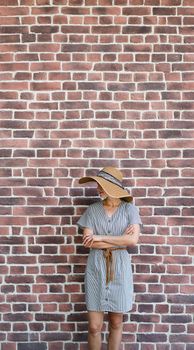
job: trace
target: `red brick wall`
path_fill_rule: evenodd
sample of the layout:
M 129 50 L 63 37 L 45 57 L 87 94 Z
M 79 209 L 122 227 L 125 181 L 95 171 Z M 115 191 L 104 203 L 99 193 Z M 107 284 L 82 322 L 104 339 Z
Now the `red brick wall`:
M 0 334 L 1 350 L 86 350 L 86 314 L 83 292 L 83 276 L 87 253 L 81 244 L 81 235 L 77 233 L 76 220 L 88 204 L 95 200 L 95 190 L 80 188 L 76 180 L 91 168 L 93 172 L 106 165 L 118 165 L 124 172 L 125 184 L 129 186 L 141 213 L 144 227 L 139 246 L 132 251 L 136 300 L 132 313 L 125 316 L 122 350 L 192 350 L 194 345 L 193 314 L 194 310 L 193 243 L 193 172 L 194 48 L 194 0 L 2 0 L 0 0 L 0 17 L 1 24 L 0 33 L 0 148 L 0 272 Z

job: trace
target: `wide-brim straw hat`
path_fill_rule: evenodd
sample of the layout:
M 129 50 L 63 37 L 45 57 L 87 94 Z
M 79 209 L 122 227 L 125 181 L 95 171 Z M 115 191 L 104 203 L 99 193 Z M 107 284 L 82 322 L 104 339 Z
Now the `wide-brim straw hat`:
M 99 171 L 99 173 L 95 176 L 88 176 L 80 178 L 79 183 L 81 184 L 93 181 L 96 181 L 103 189 L 107 194 L 109 196 L 113 198 L 120 198 L 128 202 L 132 201 L 133 197 L 130 196 L 128 192 L 125 188 L 122 183 L 123 177 L 122 172 L 118 169 L 114 167 L 106 167 Z

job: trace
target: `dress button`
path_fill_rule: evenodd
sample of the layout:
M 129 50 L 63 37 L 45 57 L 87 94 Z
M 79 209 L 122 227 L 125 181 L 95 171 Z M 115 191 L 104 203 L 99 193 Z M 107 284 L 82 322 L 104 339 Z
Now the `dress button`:
M 108 232 L 109 233 L 111 233 L 110 229 Z

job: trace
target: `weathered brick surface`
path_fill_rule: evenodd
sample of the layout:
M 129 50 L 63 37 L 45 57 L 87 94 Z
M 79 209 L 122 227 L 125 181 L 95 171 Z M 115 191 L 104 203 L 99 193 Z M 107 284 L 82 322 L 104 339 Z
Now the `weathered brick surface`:
M 125 185 L 129 187 L 140 210 L 144 225 L 139 245 L 131 251 L 133 264 L 135 291 L 135 301 L 132 313 L 124 316 L 124 329 L 121 350 L 190 350 L 194 348 L 193 314 L 194 310 L 193 246 L 194 202 L 193 198 L 194 94 L 194 0 L 1 0 L 0 5 L 0 243 L 0 336 L 1 350 L 86 350 L 87 316 L 84 301 L 83 277 L 88 251 L 81 246 L 81 235 L 76 226 L 76 221 L 88 204 L 92 203 L 96 195 L 95 188 L 86 188 L 78 186 L 78 178 L 86 174 L 95 174 L 97 169 L 109 165 L 119 166 L 123 171 Z M 103 330 L 103 350 L 105 345 L 107 327 L 105 323 Z

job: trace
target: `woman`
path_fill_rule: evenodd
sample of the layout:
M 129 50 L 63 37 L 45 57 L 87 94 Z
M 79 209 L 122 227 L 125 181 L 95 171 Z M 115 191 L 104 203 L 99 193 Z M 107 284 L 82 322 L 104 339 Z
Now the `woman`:
M 103 323 L 104 312 L 108 312 L 109 327 L 108 350 L 119 350 L 122 336 L 122 330 L 123 314 L 132 309 L 133 297 L 133 283 L 130 256 L 127 251 L 127 247 L 135 246 L 138 240 L 140 229 L 141 220 L 137 208 L 131 203 L 132 199 L 122 185 L 122 173 L 117 168 L 111 167 L 106 167 L 99 172 L 96 176 L 84 177 L 79 180 L 80 184 L 92 181 L 97 182 L 97 191 L 102 200 L 91 205 L 87 209 L 78 221 L 78 225 L 83 228 L 83 243 L 86 248 L 90 248 L 90 252 L 88 257 L 85 276 L 85 284 L 86 304 L 88 312 L 89 331 L 88 334 L 88 344 L 90 350 L 101 350 L 101 331 Z

